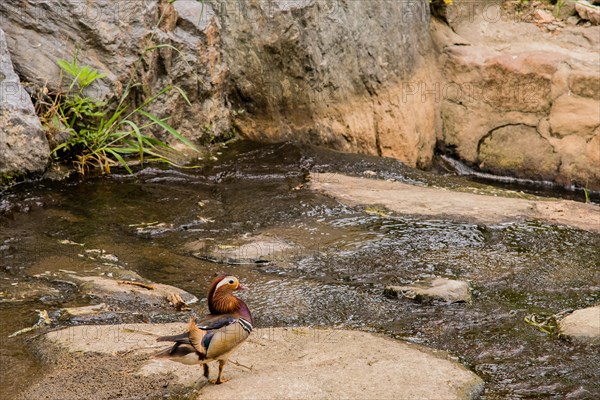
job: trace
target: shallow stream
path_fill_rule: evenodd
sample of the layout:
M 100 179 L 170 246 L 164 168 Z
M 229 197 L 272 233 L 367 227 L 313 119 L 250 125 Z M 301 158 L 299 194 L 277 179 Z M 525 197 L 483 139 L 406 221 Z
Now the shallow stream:
M 129 175 L 118 172 L 110 176 L 54 182 L 46 181 L 20 184 L 0 194 L 0 362 L 2 380 L 0 398 L 9 399 L 41 372 L 42 364 L 30 351 L 30 333 L 8 339 L 8 335 L 38 321 L 36 309 L 52 311 L 62 307 L 95 304 L 95 299 L 80 295 L 73 285 L 41 278 L 46 274 L 62 270 L 93 274 L 104 265 L 133 271 L 150 280 L 180 287 L 202 298 L 209 280 L 224 269 L 240 277 L 252 289 L 244 294 L 259 326 L 311 325 L 372 331 L 447 351 L 486 381 L 485 399 L 529 398 L 584 399 L 600 398 L 600 348 L 551 337 L 523 321 L 530 314 L 547 316 L 600 303 L 600 238 L 598 234 L 531 221 L 492 225 L 393 214 L 367 207 L 350 208 L 306 188 L 307 172 L 330 171 L 392 179 L 422 185 L 439 185 L 461 190 L 495 193 L 502 190 L 486 184 L 409 169 L 392 160 L 356 155 L 347 155 L 291 144 L 263 145 L 241 142 L 222 150 L 218 160 L 196 169 L 179 170 L 154 167 Z M 384 297 L 383 290 L 387 285 L 410 283 L 433 275 L 470 281 L 474 296 L 472 304 L 422 304 Z M 290 245 L 270 251 L 268 263 L 225 265 L 194 257 L 198 243 L 226 244 L 254 236 Z M 107 322 L 187 320 L 187 313 L 163 314 L 142 308 L 138 313 L 114 313 Z M 529 196 L 522 192 L 511 192 L 515 196 Z M 65 320 L 59 324 L 82 323 Z

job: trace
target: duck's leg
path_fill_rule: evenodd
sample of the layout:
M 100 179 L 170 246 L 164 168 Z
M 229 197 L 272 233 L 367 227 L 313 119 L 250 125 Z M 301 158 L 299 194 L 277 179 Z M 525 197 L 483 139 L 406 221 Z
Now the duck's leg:
M 204 377 L 208 379 L 209 377 L 209 366 L 207 364 L 203 364 L 203 373 Z
M 219 360 L 219 370 L 217 379 L 213 381 L 210 383 L 219 384 L 223 383 L 229 380 L 227 379 L 222 378 L 222 372 L 227 360 Z

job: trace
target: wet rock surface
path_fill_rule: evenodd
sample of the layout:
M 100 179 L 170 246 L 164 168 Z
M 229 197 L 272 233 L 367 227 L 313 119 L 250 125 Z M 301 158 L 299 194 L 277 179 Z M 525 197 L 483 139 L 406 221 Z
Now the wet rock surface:
M 600 306 L 596 306 L 583 309 L 577 310 L 560 321 L 559 325 L 561 333 L 569 337 L 579 340 L 592 343 L 600 344 Z
M 167 306 L 169 296 L 175 294 L 180 296 L 186 304 L 191 304 L 199 301 L 195 296 L 185 291 L 170 285 L 159 284 L 151 282 L 145 283 L 136 281 L 122 280 L 118 280 L 101 277 L 87 277 L 72 277 L 70 278 L 79 283 L 81 292 L 89 296 L 99 299 L 110 300 L 114 302 L 131 304 L 134 303 L 143 303 L 147 305 L 162 306 Z
M 295 254 L 303 251 L 295 244 L 276 237 L 262 236 L 244 237 L 226 244 L 217 244 L 213 242 L 202 241 L 186 245 L 195 251 L 194 256 L 200 259 L 217 263 L 234 265 L 239 264 L 253 265 L 260 264 L 267 264 L 273 262 L 285 263 Z
M 387 295 L 410 299 L 420 302 L 427 302 L 438 301 L 450 303 L 471 302 L 471 295 L 469 286 L 467 282 L 457 280 L 453 280 L 445 278 L 434 278 L 421 282 L 417 282 L 411 285 L 399 286 L 390 286 L 386 287 L 385 291 Z
M 266 399 L 325 399 L 338 398 L 359 399 L 370 398 L 376 390 L 380 398 L 425 399 L 475 399 L 483 388 L 482 379 L 455 362 L 450 361 L 442 351 L 434 353 L 420 346 L 404 343 L 369 333 L 329 329 L 291 328 L 263 328 L 256 331 L 233 355 L 224 372 L 229 381 L 221 385 L 213 385 L 208 383 L 197 366 L 187 366 L 165 360 L 153 359 L 152 354 L 165 347 L 165 343 L 156 343 L 155 338 L 160 335 L 174 334 L 185 330 L 185 324 L 146 324 L 78 326 L 48 333 L 38 346 L 43 353 L 55 354 L 56 346 L 63 348 L 58 367 L 51 367 L 45 378 L 36 382 L 20 398 L 60 398 L 65 400 L 86 397 L 109 399 L 118 396 L 129 398 L 146 398 L 180 393 L 208 399 L 236 398 L 243 399 L 256 398 L 256 392 L 247 390 L 249 387 L 260 388 L 260 397 Z M 102 370 L 89 371 L 88 363 L 102 361 Z M 124 382 L 123 368 L 129 368 L 128 374 L 137 378 Z M 213 365 L 212 374 L 217 373 Z

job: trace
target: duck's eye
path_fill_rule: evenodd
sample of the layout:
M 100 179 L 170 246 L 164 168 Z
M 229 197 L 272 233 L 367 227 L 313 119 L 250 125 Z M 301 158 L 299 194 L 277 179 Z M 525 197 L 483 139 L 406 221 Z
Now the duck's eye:
M 231 280 L 227 283 L 232 284 L 234 284 L 234 282 L 235 281 Z

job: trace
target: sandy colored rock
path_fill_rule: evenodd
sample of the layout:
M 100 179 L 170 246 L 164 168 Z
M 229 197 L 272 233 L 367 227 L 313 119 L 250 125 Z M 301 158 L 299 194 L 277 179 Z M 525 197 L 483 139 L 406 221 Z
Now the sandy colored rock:
M 577 310 L 560 321 L 559 325 L 561 333 L 567 336 L 583 341 L 594 343 L 600 343 L 600 305 L 588 308 Z
M 187 366 L 170 361 L 148 358 L 148 355 L 167 346 L 155 341 L 156 336 L 181 332 L 185 324 L 152 324 L 85 326 L 75 326 L 47 334 L 46 338 L 69 353 L 78 354 L 81 359 L 100 357 L 111 362 L 127 364 L 131 368 L 135 359 L 139 359 L 139 364 L 130 372 L 146 382 L 145 395 L 150 396 L 163 390 L 163 385 L 182 385 L 189 388 L 201 387 L 197 398 L 208 399 L 236 398 L 241 399 L 256 399 L 258 394 L 261 399 L 366 399 L 375 397 L 385 399 L 475 399 L 483 388 L 483 380 L 459 364 L 449 360 L 444 352 L 433 352 L 423 347 L 364 332 L 327 329 L 293 328 L 272 328 L 256 329 L 251 336 L 230 358 L 236 363 L 229 363 L 224 370 L 224 377 L 232 379 L 221 386 L 207 384 L 198 366 Z M 43 377 L 23 396 L 37 394 L 42 387 L 48 393 L 63 399 L 73 399 L 81 393 L 78 389 L 77 374 L 85 374 L 93 380 L 95 368 L 88 365 L 75 373 L 75 379 L 67 382 L 51 381 Z M 103 399 L 114 389 L 97 387 L 95 399 Z M 216 368 L 211 365 L 211 374 L 216 375 Z M 60 371 L 51 371 L 56 376 Z
M 588 20 L 594 25 L 600 25 L 600 7 L 593 5 L 589 2 L 585 0 L 581 0 L 576 3 L 575 8 L 581 19 Z
M 567 185 L 574 181 L 578 181 L 583 185 L 590 181 L 593 182 L 600 181 L 600 148 L 600 134 L 596 134 L 590 138 L 587 138 L 576 135 L 572 135 L 567 138 L 561 139 L 550 137 L 549 141 L 561 156 L 560 173 L 558 181 Z M 600 132 L 600 128 L 596 130 Z
M 195 250 L 194 256 L 201 259 L 213 262 L 227 264 L 258 264 L 276 261 L 286 262 L 294 255 L 298 254 L 301 251 L 299 247 L 292 243 L 276 238 L 261 235 L 253 237 L 248 237 L 240 238 L 239 240 L 224 244 L 218 244 L 207 241 L 189 243 L 186 247 Z
M 335 198 L 341 202 L 350 206 L 363 205 L 381 205 L 393 211 L 403 214 L 453 218 L 484 223 L 496 223 L 527 219 L 537 219 L 548 222 L 565 225 L 585 230 L 600 232 L 600 207 L 566 200 L 531 200 L 457 192 L 444 189 L 415 186 L 403 183 L 355 177 L 339 174 L 329 173 L 313 174 L 311 176 L 311 187 Z
M 90 315 L 95 315 L 107 310 L 109 309 L 105 303 L 100 304 L 87 306 L 77 307 L 67 307 L 60 310 L 68 317 L 74 317 Z
M 597 73 L 600 59 L 600 31 L 598 27 L 563 27 L 552 35 L 534 24 L 505 19 L 495 20 L 483 18 L 483 11 L 473 13 L 471 18 L 464 18 L 464 13 L 449 21 L 453 30 L 452 35 L 443 31 L 451 29 L 440 23 L 432 22 L 433 37 L 440 56 L 441 66 L 445 80 L 440 112 L 442 124 L 438 137 L 439 146 L 455 157 L 473 164 L 479 164 L 484 172 L 536 179 L 547 179 L 569 186 L 574 184 L 594 190 L 600 190 L 600 179 L 595 162 L 594 149 L 582 148 L 577 161 L 568 150 L 579 140 L 574 136 L 582 136 L 588 141 L 600 134 L 600 77 Z M 538 9 L 534 17 L 544 26 L 554 18 L 545 11 Z
M 404 286 L 389 286 L 384 290 L 389 294 L 394 294 L 399 297 L 403 297 L 421 302 L 434 301 L 441 301 L 450 303 L 461 302 L 471 302 L 471 295 L 468 283 L 463 281 L 437 277 L 433 279 Z

